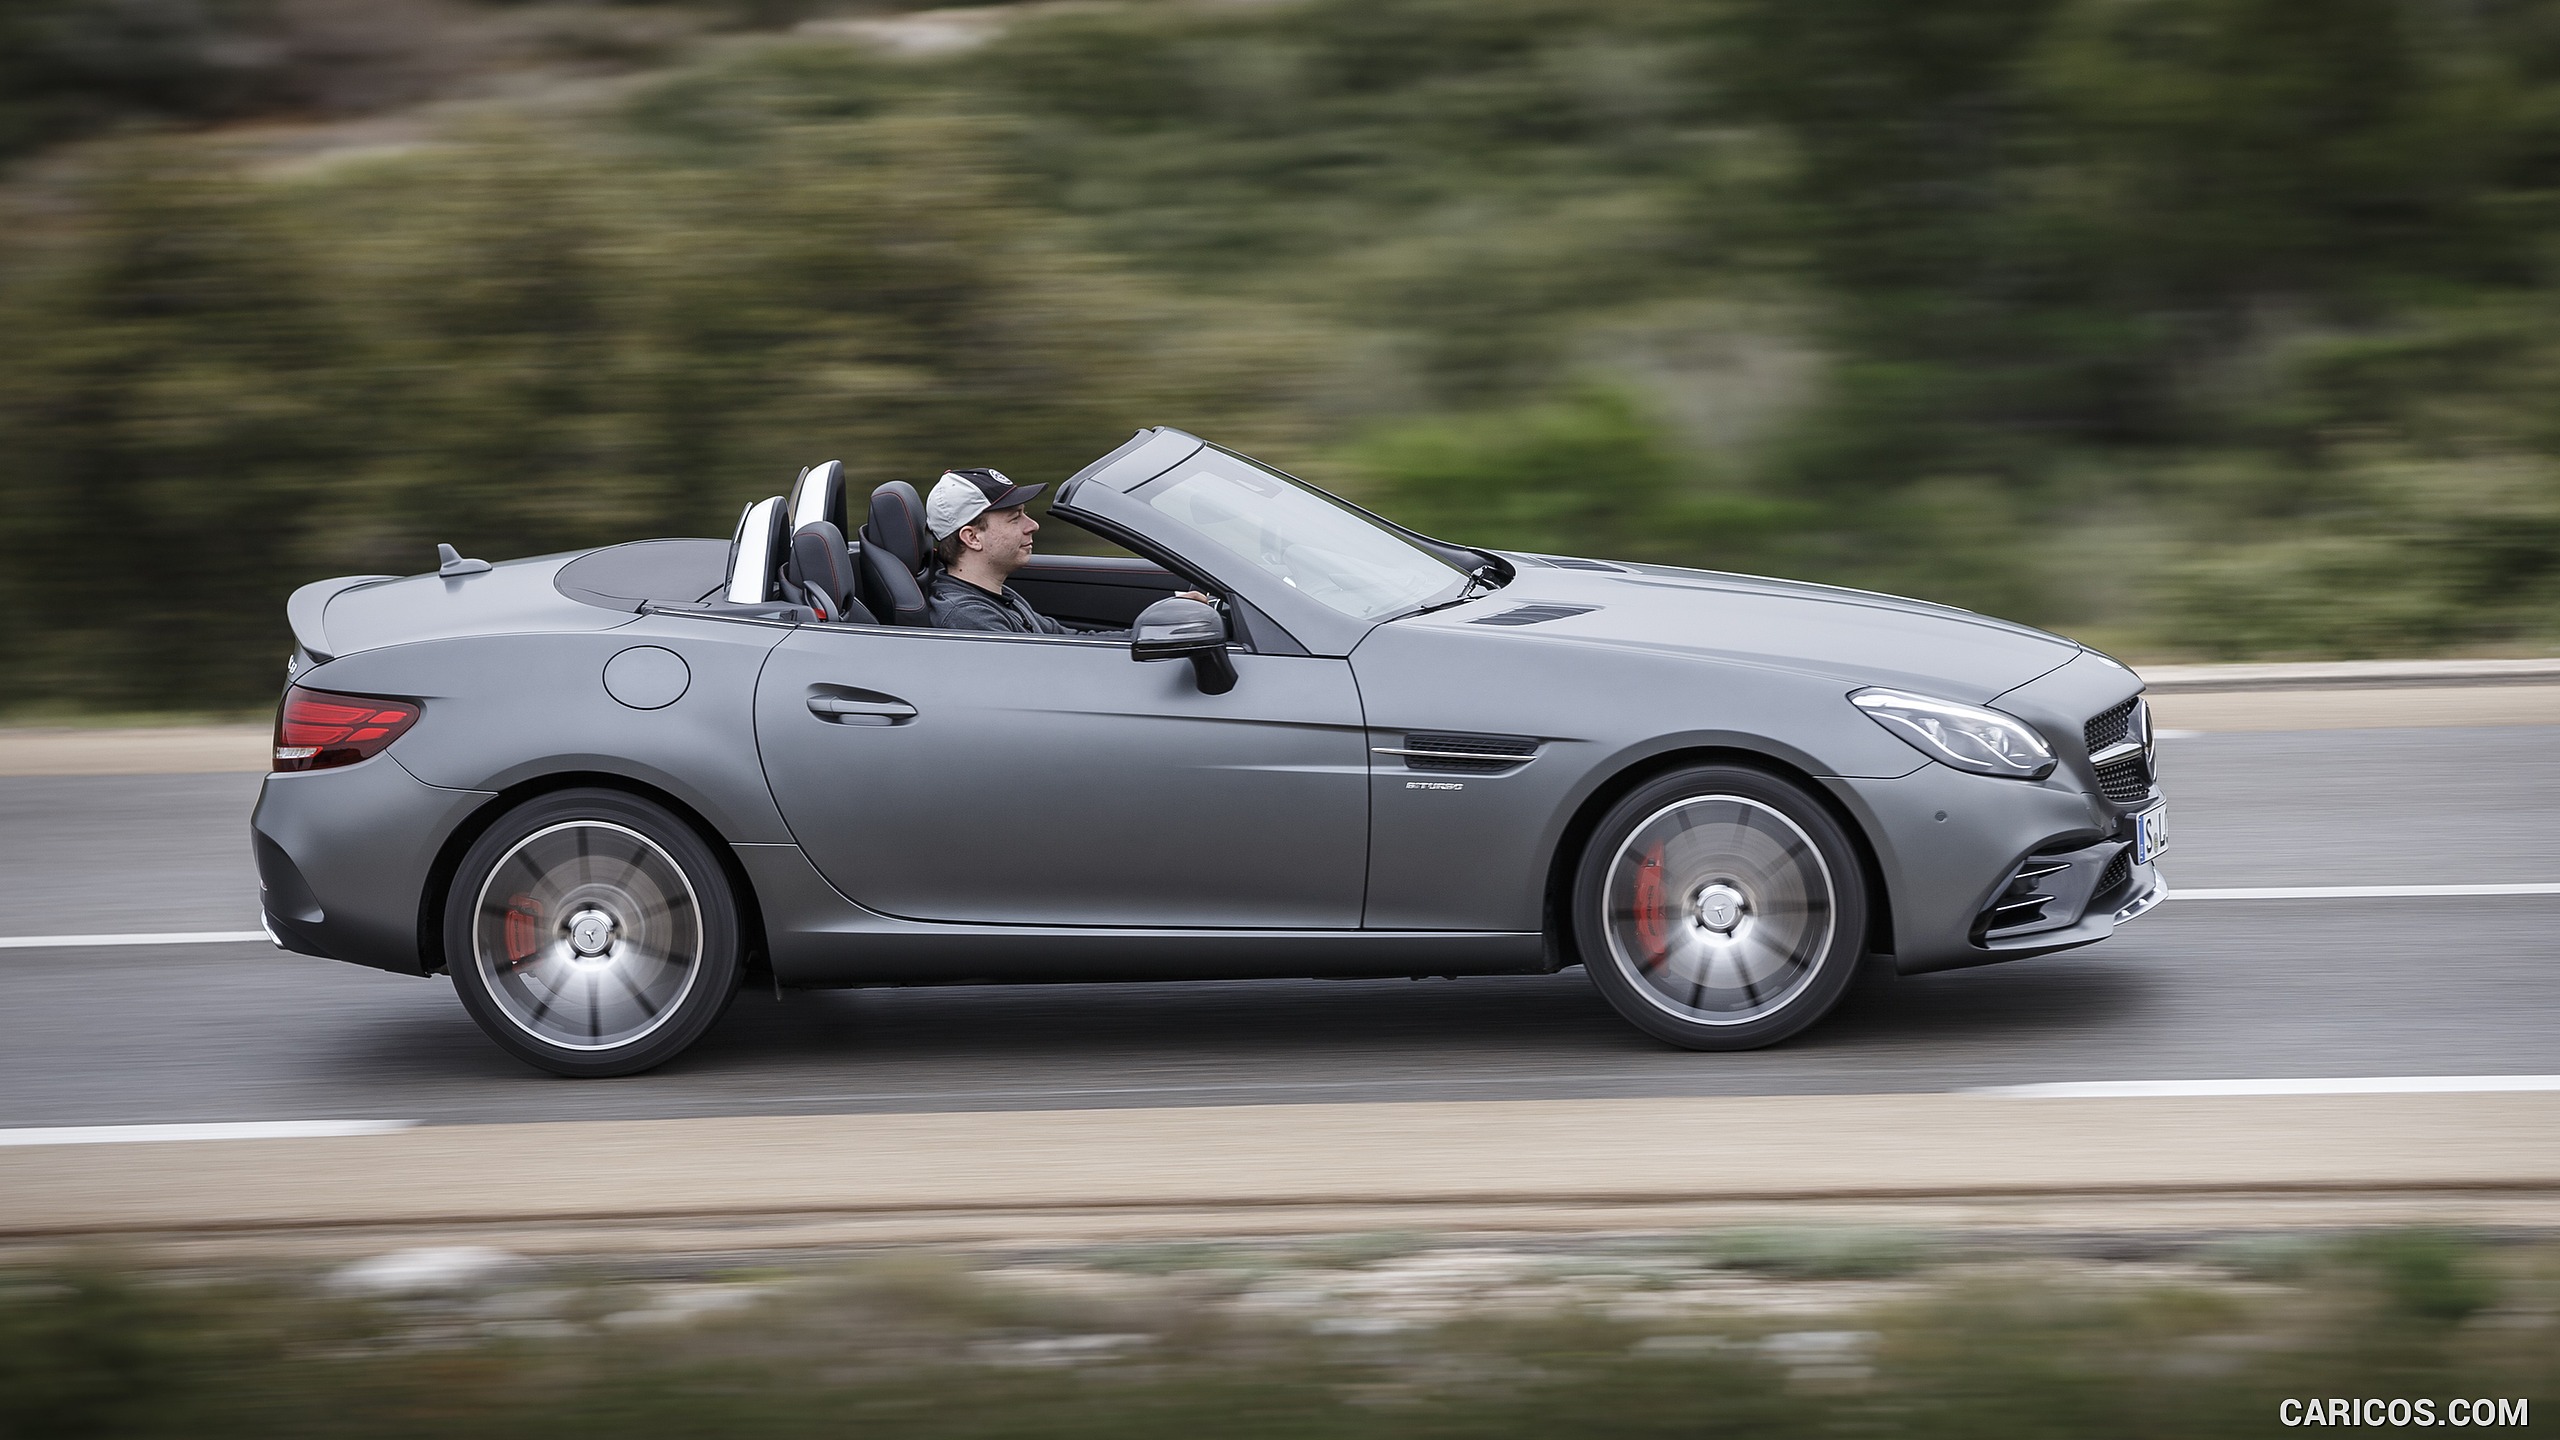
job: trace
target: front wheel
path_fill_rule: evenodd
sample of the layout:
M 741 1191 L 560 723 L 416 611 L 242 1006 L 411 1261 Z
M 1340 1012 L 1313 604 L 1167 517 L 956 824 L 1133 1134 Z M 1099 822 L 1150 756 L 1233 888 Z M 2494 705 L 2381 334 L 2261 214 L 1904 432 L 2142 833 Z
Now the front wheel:
M 1831 1009 L 1846 990 L 1863 949 L 1867 904 L 1860 867 L 1848 836 L 1826 808 L 1796 785 L 1762 771 L 1736 766 L 1699 766 L 1663 775 L 1624 798 L 1601 820 L 1579 864 L 1572 911 L 1577 943 L 1594 983 L 1623 1018 L 1655 1037 L 1694 1050 L 1739 1050 L 1768 1045 L 1802 1030 Z
M 535 798 L 504 816 L 472 845 L 460 864 L 443 912 L 445 961 L 467 1012 L 502 1048 L 535 1066 L 572 1077 L 633 1074 L 663 1064 L 693 1044 L 719 1016 L 737 988 L 741 963 L 737 904 L 715 854 L 693 829 L 660 805 L 619 791 L 577 788 Z

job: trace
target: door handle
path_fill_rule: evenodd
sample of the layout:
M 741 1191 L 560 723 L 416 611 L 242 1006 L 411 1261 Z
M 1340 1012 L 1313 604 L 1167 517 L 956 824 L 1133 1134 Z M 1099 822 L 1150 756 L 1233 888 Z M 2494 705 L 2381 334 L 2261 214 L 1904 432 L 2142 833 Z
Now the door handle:
M 811 713 L 831 723 L 881 725 L 898 724 L 915 717 L 918 713 L 912 705 L 887 697 L 860 699 L 831 695 L 814 695 L 807 700 L 807 707 Z

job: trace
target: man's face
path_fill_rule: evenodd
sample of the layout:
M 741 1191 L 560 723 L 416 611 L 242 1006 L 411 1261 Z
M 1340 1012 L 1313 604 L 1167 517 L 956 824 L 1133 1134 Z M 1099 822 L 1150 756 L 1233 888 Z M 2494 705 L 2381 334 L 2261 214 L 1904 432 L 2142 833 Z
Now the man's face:
M 1010 575 L 1031 558 L 1038 525 L 1021 505 L 985 512 L 974 526 L 976 542 L 972 547 L 980 552 L 986 562 L 1002 574 Z

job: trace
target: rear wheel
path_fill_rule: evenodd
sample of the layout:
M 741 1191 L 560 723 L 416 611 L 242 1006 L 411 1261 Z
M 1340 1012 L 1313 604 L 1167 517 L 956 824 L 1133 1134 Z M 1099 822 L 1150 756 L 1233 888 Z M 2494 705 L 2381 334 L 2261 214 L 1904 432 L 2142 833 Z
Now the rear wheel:
M 737 905 L 716 855 L 693 829 L 660 805 L 619 791 L 577 788 L 535 798 L 503 817 L 466 852 L 444 907 L 446 964 L 468 1013 L 501 1047 L 536 1066 L 571 1077 L 632 1074 L 664 1063 L 692 1045 L 722 1013 L 738 985 L 741 962 Z
M 1841 999 L 1857 967 L 1866 926 L 1864 883 L 1848 835 L 1824 807 L 1799 787 L 1765 772 L 1737 766 L 1703 766 L 1676 771 L 1646 784 L 1614 806 L 1598 826 L 1579 864 L 1573 910 L 1578 946 L 1594 982 L 1623 1017 L 1655 1037 L 1694 1050 L 1740 1050 L 1774 1043 L 1812 1024 Z

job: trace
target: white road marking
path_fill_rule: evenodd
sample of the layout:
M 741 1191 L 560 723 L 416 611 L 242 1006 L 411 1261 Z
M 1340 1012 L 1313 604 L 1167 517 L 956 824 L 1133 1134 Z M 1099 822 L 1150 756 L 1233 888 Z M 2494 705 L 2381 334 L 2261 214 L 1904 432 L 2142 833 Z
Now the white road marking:
M 76 1145 L 184 1141 L 322 1138 L 387 1134 L 416 1126 L 419 1121 L 369 1119 L 182 1123 L 42 1127 L 0 1129 L 0 1147 Z
M 2538 1092 L 2560 1091 L 2560 1075 L 2456 1075 L 2438 1076 L 2188 1080 L 2140 1080 L 2048 1083 L 1981 1087 L 1961 1093 L 2016 1098 L 2168 1098 L 2201 1097 Z
M 2186 729 L 2156 729 L 2152 732 L 2154 740 L 2181 740 L 2201 737 L 2208 733 L 2202 730 Z
M 2535 882 L 2456 885 L 2402 885 L 2210 888 L 2172 888 L 2169 900 L 2271 900 L 2527 896 L 2560 895 L 2560 883 Z
M 269 939 L 264 931 L 214 931 L 0 937 L 0 949 L 43 948 L 75 948 L 265 942 Z

